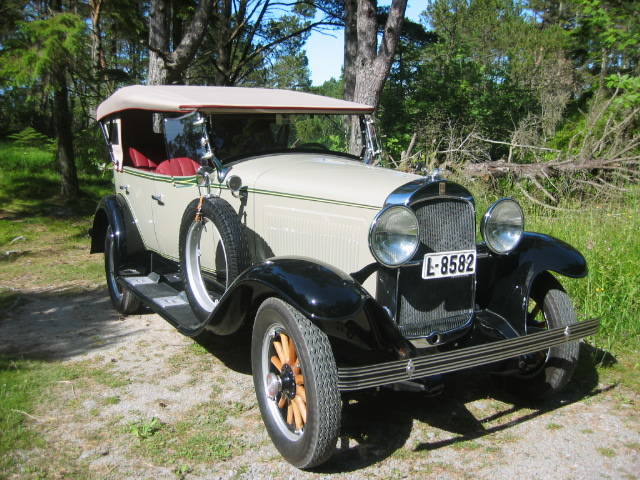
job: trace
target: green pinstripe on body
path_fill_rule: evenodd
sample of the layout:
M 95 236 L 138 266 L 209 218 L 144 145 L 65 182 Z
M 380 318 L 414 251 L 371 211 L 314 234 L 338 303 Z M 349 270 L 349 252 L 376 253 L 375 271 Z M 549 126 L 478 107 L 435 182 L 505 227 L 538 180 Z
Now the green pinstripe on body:
M 250 193 L 296 199 L 338 205 L 374 210 L 379 210 L 383 207 L 324 198 L 266 190 L 262 189 L 249 188 L 246 190 Z M 155 174 L 128 167 L 124 167 L 124 172 L 135 176 L 165 183 L 172 183 L 177 187 L 184 187 L 195 186 L 196 182 L 196 176 L 182 177 L 174 177 L 163 175 Z M 212 184 L 210 188 L 217 189 L 223 189 L 228 190 L 227 186 L 223 184 Z

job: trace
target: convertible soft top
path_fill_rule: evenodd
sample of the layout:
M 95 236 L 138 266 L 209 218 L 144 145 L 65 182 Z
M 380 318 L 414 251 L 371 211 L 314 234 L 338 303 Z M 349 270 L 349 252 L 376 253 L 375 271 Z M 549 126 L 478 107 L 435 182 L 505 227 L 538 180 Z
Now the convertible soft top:
M 277 111 L 283 113 L 315 113 L 360 114 L 373 112 L 373 107 L 367 105 L 301 92 L 275 89 L 203 86 L 147 86 L 138 85 L 121 88 L 98 106 L 96 119 L 100 120 L 109 115 L 125 110 L 138 109 L 168 112 L 187 112 L 197 110 L 209 113 L 235 113 L 239 112 L 252 113 L 265 113 Z

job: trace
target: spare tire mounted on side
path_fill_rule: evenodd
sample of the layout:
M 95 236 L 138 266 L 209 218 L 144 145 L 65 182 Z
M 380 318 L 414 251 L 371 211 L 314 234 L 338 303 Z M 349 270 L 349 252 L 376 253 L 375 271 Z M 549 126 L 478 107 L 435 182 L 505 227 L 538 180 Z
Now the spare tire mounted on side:
M 195 316 L 201 321 L 205 321 L 216 306 L 218 300 L 237 276 L 250 265 L 249 249 L 240 219 L 231 205 L 221 198 L 215 197 L 203 200 L 200 210 L 200 216 L 196 218 L 200 199 L 196 199 L 188 205 L 182 217 L 179 241 L 180 262 L 186 293 Z

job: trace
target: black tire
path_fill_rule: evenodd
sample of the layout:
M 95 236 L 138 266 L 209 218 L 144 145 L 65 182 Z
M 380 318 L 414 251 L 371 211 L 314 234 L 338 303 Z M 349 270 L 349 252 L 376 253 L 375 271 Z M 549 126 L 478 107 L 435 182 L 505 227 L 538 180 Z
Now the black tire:
M 575 341 L 555 346 L 532 355 L 529 359 L 529 364 L 521 372 L 519 376 L 512 378 L 514 392 L 527 398 L 538 399 L 550 397 L 563 389 L 570 381 L 577 364 L 579 355 L 579 342 Z M 546 271 L 537 278 L 530 293 L 529 310 L 527 322 L 527 329 L 529 334 L 542 330 L 566 326 L 577 322 L 576 314 L 570 298 L 556 279 Z
M 115 248 L 114 235 L 110 225 L 106 229 L 104 255 L 106 280 L 110 297 L 114 308 L 120 313 L 126 315 L 136 313 L 141 310 L 141 305 L 140 301 L 133 293 L 126 289 L 121 288 L 117 281 L 117 272 L 119 265 L 118 255 Z
M 334 451 L 341 423 L 341 399 L 337 386 L 337 368 L 327 336 L 304 316 L 288 304 L 277 298 L 269 298 L 262 303 L 256 315 L 252 336 L 251 355 L 253 376 L 257 399 L 264 423 L 275 446 L 285 459 L 298 468 L 305 469 L 315 467 L 327 461 Z M 281 346 L 293 343 L 293 353 L 289 357 L 290 363 L 282 362 L 280 367 L 276 366 L 271 359 L 280 357 L 275 345 L 280 342 Z M 280 378 L 275 383 L 281 388 L 271 398 L 267 392 L 270 376 Z M 298 406 L 302 402 L 307 417 L 295 415 L 295 410 L 302 411 Z M 286 417 L 291 408 L 292 421 Z M 297 425 L 299 418 L 302 426 Z M 283 339 L 284 334 L 288 339 Z
M 201 321 L 205 321 L 215 307 L 216 302 L 236 277 L 250 265 L 249 250 L 242 225 L 238 215 L 230 204 L 221 198 L 214 197 L 204 201 L 201 210 L 201 221 L 196 220 L 199 199 L 192 201 L 187 207 L 182 217 L 179 241 L 180 264 L 186 293 L 195 316 Z M 208 251 L 213 256 L 209 259 L 214 265 L 214 270 L 207 272 L 201 269 L 201 251 Z M 200 241 L 204 232 L 212 231 L 214 245 L 203 245 Z

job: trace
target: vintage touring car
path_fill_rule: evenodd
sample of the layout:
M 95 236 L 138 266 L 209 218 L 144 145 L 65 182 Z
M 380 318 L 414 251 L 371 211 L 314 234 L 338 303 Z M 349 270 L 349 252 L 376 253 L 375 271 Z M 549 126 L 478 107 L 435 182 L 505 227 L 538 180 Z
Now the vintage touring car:
M 120 89 L 100 105 L 96 113 L 113 163 L 115 193 L 104 198 L 98 206 L 92 229 L 92 252 L 104 252 L 107 286 L 115 308 L 124 314 L 136 312 L 143 305 L 163 316 L 186 336 L 230 335 L 244 327 L 252 329 L 251 359 L 256 395 L 266 428 L 279 451 L 289 462 L 303 469 L 319 465 L 331 456 L 341 428 L 341 392 L 392 385 L 419 388 L 429 376 L 487 365 L 531 396 L 556 392 L 569 381 L 578 357 L 578 340 L 597 331 L 598 321 L 577 322 L 570 299 L 552 273 L 579 278 L 588 273 L 584 257 L 569 245 L 549 236 L 524 231 L 523 211 L 513 199 L 499 199 L 486 211 L 480 225 L 483 242 L 477 242 L 475 201 L 467 189 L 434 173 L 425 177 L 373 166 L 372 161 L 379 154 L 369 106 L 310 94 L 282 90 L 189 86 L 133 86 Z M 358 155 L 348 154 L 351 137 L 363 147 Z

